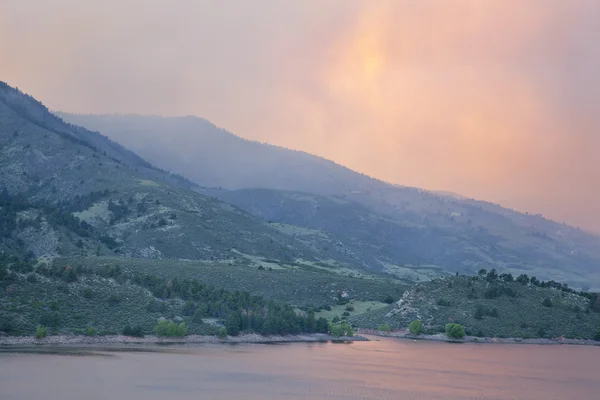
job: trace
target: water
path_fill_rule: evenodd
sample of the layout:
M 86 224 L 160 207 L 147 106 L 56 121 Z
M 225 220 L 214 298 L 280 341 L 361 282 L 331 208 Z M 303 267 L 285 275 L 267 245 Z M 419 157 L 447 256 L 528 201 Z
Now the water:
M 0 396 L 1 400 L 22 399 L 111 399 L 146 400 L 213 399 L 232 400 L 345 399 L 407 400 L 418 399 L 526 399 L 530 400 L 571 399 L 600 399 L 600 378 L 597 367 L 600 356 L 600 347 L 564 346 L 455 344 L 389 339 L 349 344 L 226 345 L 130 346 L 109 346 L 87 349 L 37 346 L 33 351 L 16 353 L 0 351 Z

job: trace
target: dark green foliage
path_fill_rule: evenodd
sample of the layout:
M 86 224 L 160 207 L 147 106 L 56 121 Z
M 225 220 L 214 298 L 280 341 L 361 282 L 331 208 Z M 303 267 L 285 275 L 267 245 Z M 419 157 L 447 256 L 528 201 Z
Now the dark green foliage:
M 548 307 L 552 307 L 553 305 L 552 300 L 549 298 L 545 298 L 542 303 L 543 306 Z
M 383 301 L 385 303 L 390 304 L 394 303 L 394 298 L 390 295 L 389 295 L 385 297 Z
M 447 299 L 441 298 L 437 300 L 436 304 L 440 306 L 448 307 L 452 305 L 451 304 Z
M 144 336 L 142 327 L 138 325 L 133 327 L 132 328 L 129 324 L 123 329 L 122 333 L 124 336 L 137 337 L 142 337 Z
M 392 331 L 392 327 L 387 323 L 383 323 L 385 324 L 380 325 L 377 329 L 382 332 L 390 332 Z
M 345 311 L 351 312 L 355 310 L 353 306 L 346 306 L 345 309 Z
M 476 310 L 474 314 L 474 318 L 479 320 L 483 319 L 484 316 L 487 316 L 495 318 L 499 318 L 499 312 L 497 308 L 487 308 L 480 304 L 476 305 Z
M 600 330 L 597 330 L 599 331 L 595 334 L 594 339 L 594 340 L 599 341 L 600 341 Z
M 523 285 L 527 285 L 529 282 L 529 278 L 527 274 L 520 274 L 515 280 Z

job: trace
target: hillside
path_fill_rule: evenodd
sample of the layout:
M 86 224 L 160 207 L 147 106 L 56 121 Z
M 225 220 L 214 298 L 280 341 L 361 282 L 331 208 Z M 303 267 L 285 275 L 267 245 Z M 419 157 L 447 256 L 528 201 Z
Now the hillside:
M 473 273 L 480 269 L 493 267 L 518 274 L 525 273 L 568 283 L 576 287 L 600 289 L 600 238 L 569 226 L 548 220 L 539 215 L 524 214 L 489 203 L 464 198 L 451 194 L 439 194 L 423 190 L 392 185 L 360 174 L 327 160 L 304 153 L 246 140 L 220 129 L 203 119 L 192 117 L 169 118 L 128 115 L 104 115 L 100 116 L 59 114 L 68 121 L 98 130 L 112 139 L 133 149 L 158 166 L 174 171 L 203 186 L 239 190 L 232 193 L 204 188 L 203 192 L 231 202 L 258 216 L 288 224 L 290 219 L 285 216 L 298 214 L 290 205 L 306 210 L 316 203 L 325 205 L 336 201 L 339 209 L 329 214 L 319 213 L 320 222 L 315 218 L 306 224 L 291 217 L 300 227 L 312 229 L 319 225 L 328 225 L 325 229 L 317 228 L 329 238 L 322 241 L 315 237 L 303 240 L 315 242 L 340 241 L 362 262 L 379 271 L 384 263 L 399 267 L 404 275 L 407 266 L 439 269 L 452 273 L 456 271 Z M 374 234 L 362 247 L 360 220 L 367 214 L 389 221 L 388 226 L 371 226 L 376 230 L 389 228 L 405 230 L 392 235 L 400 239 L 389 240 Z M 303 203 L 292 201 L 279 202 L 281 198 L 289 198 L 289 194 L 254 190 L 259 188 L 308 193 L 311 200 Z M 345 238 L 338 236 L 339 232 L 330 230 L 331 226 L 350 227 Z M 373 260 L 373 248 L 386 249 L 380 260 Z M 266 216 L 272 214 L 283 216 L 280 220 Z M 269 205 L 260 207 L 255 207 L 260 203 Z M 338 220 L 341 215 L 348 220 Z
M 512 275 L 505 274 L 500 276 L 494 271 L 482 271 L 479 276 L 456 276 L 419 283 L 405 292 L 402 298 L 395 305 L 356 317 L 350 320 L 360 326 L 375 328 L 384 323 L 398 329 L 405 329 L 412 320 L 420 319 L 429 332 L 443 331 L 445 323 L 454 322 L 463 325 L 467 334 L 477 336 L 534 338 L 543 337 L 593 338 L 600 330 L 600 299 L 597 294 L 581 293 L 571 290 L 563 284 L 539 281 L 536 277 L 520 276 L 515 279 Z
M 69 124 L 54 116 L 38 101 L 4 84 L 0 84 L 0 294 L 0 332 L 11 334 L 32 334 L 38 324 L 46 325 L 52 333 L 113 332 L 119 332 L 127 325 L 134 325 L 148 334 L 159 317 L 185 321 L 191 333 L 213 332 L 223 324 L 233 329 L 269 333 L 315 332 L 315 320 L 307 320 L 317 310 L 348 300 L 379 302 L 399 299 L 407 284 L 390 276 L 367 271 L 338 253 L 329 254 L 283 230 L 228 203 L 205 194 L 189 180 L 157 168 L 120 145 L 97 133 Z

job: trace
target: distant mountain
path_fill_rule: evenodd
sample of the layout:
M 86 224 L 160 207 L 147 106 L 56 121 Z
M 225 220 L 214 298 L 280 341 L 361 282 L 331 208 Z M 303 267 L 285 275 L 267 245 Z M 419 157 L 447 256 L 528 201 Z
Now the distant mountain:
M 452 272 L 459 270 L 473 272 L 488 266 L 537 275 L 542 278 L 568 282 L 579 287 L 600 287 L 600 238 L 569 226 L 548 220 L 539 215 L 523 214 L 491 203 L 479 201 L 448 193 L 438 193 L 390 184 L 360 174 L 325 159 L 300 152 L 246 140 L 216 127 L 207 121 L 196 117 L 167 118 L 155 116 L 123 115 L 76 115 L 59 113 L 65 120 L 99 131 L 143 156 L 154 164 L 177 173 L 202 186 L 238 190 L 230 193 L 224 190 L 202 189 L 204 193 L 223 199 L 265 219 L 324 232 L 330 241 L 342 243 L 345 255 L 352 254 L 362 263 L 376 269 L 406 270 L 418 266 Z M 298 194 L 276 193 L 277 190 L 310 194 L 303 198 Z M 324 243 L 311 243 L 322 248 L 332 248 Z M 329 210 L 338 209 L 327 213 L 316 211 L 321 207 Z M 372 219 L 365 228 L 365 215 Z M 271 189 L 276 191 L 258 191 L 253 189 Z
M 117 254 L 131 257 L 218 260 L 259 256 L 280 260 L 294 261 L 298 259 L 318 260 L 316 252 L 289 236 L 234 206 L 190 190 L 195 185 L 187 180 L 156 168 L 120 145 L 97 133 L 66 123 L 52 114 L 38 101 L 4 84 L 0 84 L 0 199 L 5 220 L 14 228 L 6 231 L 0 246 L 17 250 L 19 246 L 36 257 L 54 258 L 65 255 Z

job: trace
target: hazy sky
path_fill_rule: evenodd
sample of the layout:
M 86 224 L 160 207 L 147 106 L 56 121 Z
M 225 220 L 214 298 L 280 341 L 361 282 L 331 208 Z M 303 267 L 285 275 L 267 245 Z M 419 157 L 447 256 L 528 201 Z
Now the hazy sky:
M 127 112 L 201 116 L 241 136 L 303 150 L 329 158 L 357 170 L 396 183 L 436 190 L 447 190 L 532 212 L 600 231 L 600 117 L 600 0 L 241 0 L 0 0 L 0 78 L 40 99 L 52 109 L 82 113 Z

